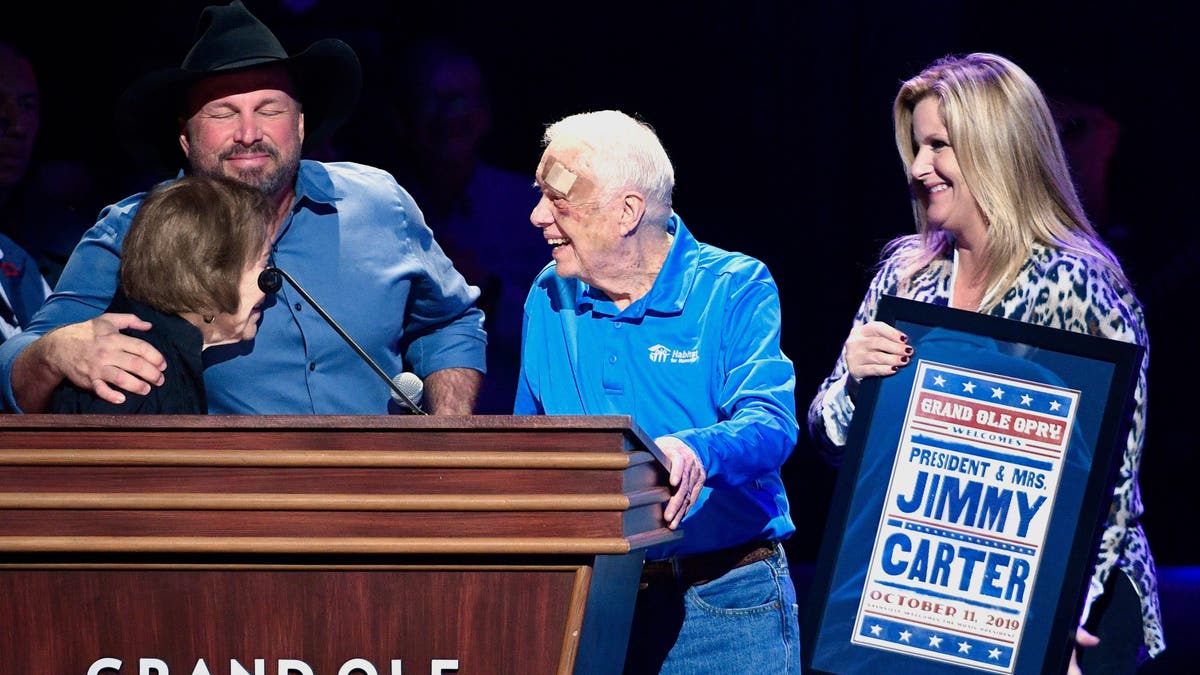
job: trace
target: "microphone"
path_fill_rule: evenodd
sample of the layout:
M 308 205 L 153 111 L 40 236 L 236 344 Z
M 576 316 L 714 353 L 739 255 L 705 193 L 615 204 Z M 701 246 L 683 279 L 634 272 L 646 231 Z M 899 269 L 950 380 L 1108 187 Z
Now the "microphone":
M 423 393 L 423 384 L 417 376 L 407 372 L 401 373 L 393 380 L 381 368 L 288 273 L 277 267 L 268 267 L 261 272 L 258 279 L 259 288 L 266 294 L 273 295 L 282 288 L 282 279 L 286 279 L 289 283 L 318 313 L 355 351 L 391 389 L 391 396 L 403 408 L 418 414 L 427 415 L 410 396 L 410 392 L 414 392 L 418 401 Z M 415 380 L 416 384 L 414 389 L 411 380 Z M 402 377 L 410 374 L 412 379 Z M 405 384 L 401 386 L 402 379 Z
M 415 413 L 420 412 L 419 408 L 413 408 L 411 404 L 420 405 L 423 395 L 423 381 L 412 372 L 406 371 L 398 374 L 391 380 L 397 389 L 404 392 L 405 398 L 401 398 L 396 391 L 392 391 L 392 399 L 404 410 Z

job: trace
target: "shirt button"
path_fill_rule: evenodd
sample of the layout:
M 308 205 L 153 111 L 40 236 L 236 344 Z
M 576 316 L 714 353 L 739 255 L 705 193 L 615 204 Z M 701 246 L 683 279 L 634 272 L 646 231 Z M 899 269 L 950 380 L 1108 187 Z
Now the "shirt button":
M 613 324 L 616 330 L 617 328 L 618 330 L 622 328 L 623 324 L 619 322 L 617 322 Z
M 619 358 L 615 355 L 611 355 L 609 359 L 610 364 L 615 364 Z
M 309 370 L 311 371 L 315 371 L 316 367 L 316 366 L 315 362 L 310 362 L 309 366 Z
M 297 312 L 302 310 L 302 306 L 299 302 L 295 303 L 294 308 Z

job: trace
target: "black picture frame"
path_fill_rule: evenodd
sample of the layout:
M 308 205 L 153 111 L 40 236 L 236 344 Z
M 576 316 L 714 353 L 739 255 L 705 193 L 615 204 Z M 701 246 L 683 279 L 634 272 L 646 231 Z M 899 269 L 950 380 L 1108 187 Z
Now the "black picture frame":
M 1128 428 L 1143 347 L 1138 345 L 884 295 L 876 317 L 904 331 L 914 348 L 913 361 L 890 377 L 865 379 L 860 385 L 803 623 L 805 672 L 835 675 L 1003 673 L 1034 675 L 1065 672 Z

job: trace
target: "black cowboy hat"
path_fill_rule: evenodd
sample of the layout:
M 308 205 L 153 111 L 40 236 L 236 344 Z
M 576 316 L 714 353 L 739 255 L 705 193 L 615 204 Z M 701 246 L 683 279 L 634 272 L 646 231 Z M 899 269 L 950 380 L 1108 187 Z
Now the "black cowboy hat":
M 361 64 L 349 44 L 337 39 L 320 39 L 298 54 L 289 55 L 275 35 L 238 0 L 224 6 L 208 6 L 203 10 L 197 26 L 195 42 L 178 68 L 169 68 L 150 73 L 132 84 L 117 100 L 116 121 L 118 134 L 135 155 L 149 151 L 158 162 L 182 163 L 183 157 L 178 142 L 178 120 L 183 114 L 183 96 L 190 85 L 206 77 L 227 74 L 263 66 L 283 65 L 289 68 L 305 113 L 305 145 L 317 144 L 348 119 L 359 98 L 362 82 Z

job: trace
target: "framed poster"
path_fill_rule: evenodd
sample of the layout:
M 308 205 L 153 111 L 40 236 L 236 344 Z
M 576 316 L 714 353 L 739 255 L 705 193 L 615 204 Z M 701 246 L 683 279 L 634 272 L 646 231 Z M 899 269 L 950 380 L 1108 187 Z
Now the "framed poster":
M 803 625 L 806 672 L 842 675 L 999 673 L 1029 675 L 1065 672 L 1125 438 L 1143 348 L 1137 345 L 884 295 L 876 317 L 904 331 L 914 349 L 913 361 L 894 375 L 861 382 Z

